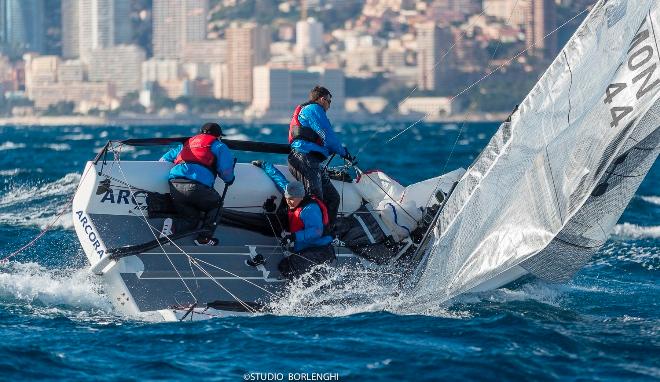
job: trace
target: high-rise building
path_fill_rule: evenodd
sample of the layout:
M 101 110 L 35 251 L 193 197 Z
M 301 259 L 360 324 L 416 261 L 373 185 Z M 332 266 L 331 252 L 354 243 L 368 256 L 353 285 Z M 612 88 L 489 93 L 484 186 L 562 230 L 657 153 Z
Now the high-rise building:
M 227 61 L 229 77 L 228 80 L 228 91 L 229 99 L 239 102 L 248 103 L 252 101 L 253 91 L 253 67 L 265 64 L 268 60 L 269 56 L 270 34 L 268 27 L 259 26 L 253 23 L 247 23 L 242 25 L 234 24 L 229 27 L 226 31 L 227 46 L 228 50 Z
M 78 6 L 79 0 L 61 0 L 62 39 L 62 56 L 65 58 L 75 58 L 79 57 L 79 21 Z
M 320 53 L 324 50 L 323 33 L 323 25 L 312 17 L 307 19 L 296 22 L 296 42 L 295 49 L 297 54 L 315 54 Z
M 117 45 L 130 43 L 131 37 L 130 8 L 130 0 L 62 0 L 62 35 L 63 57 L 68 58 L 80 57 L 84 62 L 88 62 L 91 52 L 95 49 L 109 48 Z
M 217 64 L 226 62 L 227 44 L 226 40 L 205 40 L 203 41 L 192 41 L 185 44 L 182 54 L 181 59 L 183 62 L 192 63 Z
M 266 115 L 279 116 L 286 116 L 290 115 L 295 106 L 307 100 L 310 89 L 317 85 L 323 85 L 332 92 L 332 106 L 329 112 L 330 116 L 335 113 L 344 111 L 345 94 L 344 73 L 341 69 L 321 67 L 311 67 L 307 69 L 291 69 L 283 67 L 273 67 L 268 65 L 254 67 L 254 97 L 249 112 L 258 117 Z
M 82 60 L 87 61 L 91 52 L 96 49 L 109 48 L 121 44 L 126 44 L 130 42 L 130 0 L 79 0 L 78 9 L 78 29 L 79 53 Z
M 213 83 L 213 92 L 214 98 L 221 99 L 229 99 L 229 92 L 228 83 L 229 81 L 228 68 L 227 64 L 211 64 L 211 76 Z
M 556 5 L 554 0 L 529 0 L 526 11 L 527 11 L 525 32 L 527 44 L 533 47 L 531 50 L 534 55 L 548 59 L 552 59 L 556 56 L 558 47 L 557 33 L 550 34 L 556 27 L 557 22 Z
M 7 51 L 13 55 L 19 55 L 25 52 L 43 52 L 44 48 L 45 31 L 44 26 L 44 0 L 0 0 L 0 47 Z
M 441 28 L 434 22 L 418 24 L 417 29 L 418 55 L 417 57 L 418 71 L 418 86 L 420 90 L 427 90 L 436 91 L 440 89 L 441 83 L 441 75 L 446 72 L 450 64 L 449 49 L 452 43 L 452 35 L 448 30 Z
M 180 59 L 186 43 L 196 41 L 200 41 L 206 39 L 206 30 L 208 10 L 208 0 L 154 0 L 152 9 L 153 19 L 153 43 L 154 57 L 160 59 Z
M 181 76 L 180 65 L 178 61 L 174 60 L 160 60 L 151 58 L 153 59 L 143 62 L 142 67 L 142 83 L 161 82 L 165 82 L 177 80 Z
M 142 86 L 141 76 L 142 70 L 142 65 L 146 58 L 146 54 L 140 47 L 133 45 L 119 45 L 114 47 L 97 49 L 93 50 L 90 55 L 89 70 L 89 80 L 93 82 L 105 82 L 113 84 L 115 88 L 117 96 L 121 97 L 129 93 L 139 91 Z

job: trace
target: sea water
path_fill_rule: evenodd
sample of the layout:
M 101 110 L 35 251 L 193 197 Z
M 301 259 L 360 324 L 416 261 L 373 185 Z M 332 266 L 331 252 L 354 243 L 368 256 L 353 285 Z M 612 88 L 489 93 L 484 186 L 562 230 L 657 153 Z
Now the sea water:
M 47 227 L 51 228 L 31 246 L 0 267 L 0 379 L 133 380 L 429 380 L 647 380 L 660 379 L 660 164 L 656 163 L 618 223 L 610 241 L 569 284 L 552 284 L 536 281 L 484 293 L 462 296 L 446 305 L 411 306 L 373 277 L 361 275 L 350 288 L 328 291 L 294 290 L 275 315 L 213 319 L 205 322 L 159 323 L 134 321 L 117 315 L 97 280 L 88 273 L 86 261 L 73 230 L 69 204 L 85 164 L 111 139 L 177 136 L 195 133 L 195 126 L 131 127 L 127 126 L 65 127 L 0 127 L 0 257 L 4 257 L 29 242 Z M 377 123 L 366 125 L 337 125 L 338 132 L 353 153 L 358 153 L 362 169 L 380 168 L 405 185 L 471 164 L 497 128 L 497 124 L 418 124 L 391 142 L 387 142 L 408 125 Z M 285 142 L 286 125 L 235 125 L 223 127 L 229 138 Z M 163 147 L 123 148 L 122 160 L 155 160 L 167 150 Z M 283 163 L 286 158 L 253 153 L 236 153 L 240 161 L 266 159 Z

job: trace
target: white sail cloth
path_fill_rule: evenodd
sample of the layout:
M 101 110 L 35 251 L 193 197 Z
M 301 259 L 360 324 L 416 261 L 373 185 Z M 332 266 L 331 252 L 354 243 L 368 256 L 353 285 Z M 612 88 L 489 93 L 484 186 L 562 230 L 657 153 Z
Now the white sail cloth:
M 660 65 L 658 53 L 660 26 L 660 12 L 657 0 L 610 0 L 598 2 L 582 25 L 513 115 L 510 123 L 503 124 L 484 150 L 462 178 L 438 218 L 437 226 L 418 273 L 416 294 L 443 301 L 472 288 L 527 260 L 547 247 L 585 203 L 606 171 L 617 157 L 633 131 L 644 131 L 647 136 L 658 129 L 658 118 L 647 118 L 651 107 L 660 95 Z M 639 126 L 644 123 L 656 125 Z
M 380 171 L 369 171 L 361 174 L 355 183 L 355 187 L 364 200 L 368 201 L 375 208 L 382 220 L 389 230 L 394 240 L 399 241 L 409 237 L 412 231 L 417 228 L 418 223 L 422 217 L 422 213 L 413 200 L 404 200 L 404 196 L 406 192 L 406 188 L 390 177 L 386 174 Z

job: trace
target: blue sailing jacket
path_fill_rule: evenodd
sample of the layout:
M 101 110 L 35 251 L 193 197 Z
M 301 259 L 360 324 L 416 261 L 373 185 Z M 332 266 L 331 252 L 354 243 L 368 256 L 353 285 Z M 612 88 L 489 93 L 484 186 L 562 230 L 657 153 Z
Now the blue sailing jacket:
M 315 202 L 311 202 L 302 208 L 300 214 L 300 218 L 303 222 L 304 226 L 302 230 L 295 232 L 295 237 L 294 252 L 299 252 L 308 248 L 327 245 L 332 242 L 332 237 L 328 235 L 324 235 L 323 217 L 320 206 Z M 286 178 L 275 166 L 268 162 L 263 162 L 262 168 L 275 184 L 279 191 L 283 193 L 286 187 L 289 182 Z
M 303 107 L 298 117 L 300 124 L 305 127 L 309 127 L 317 133 L 323 142 L 322 146 L 316 143 L 300 139 L 294 140 L 291 144 L 291 149 L 301 153 L 317 152 L 322 154 L 327 157 L 332 154 L 336 154 L 342 157 L 346 155 L 346 150 L 338 136 L 333 130 L 330 122 L 323 107 L 316 103 L 312 103 Z
M 201 165 L 193 163 L 179 163 L 170 170 L 169 179 L 184 178 L 198 182 L 212 188 L 215 181 L 215 175 L 207 168 Z M 210 150 L 216 156 L 216 170 L 218 175 L 226 183 L 234 181 L 234 156 L 226 145 L 217 139 L 211 146 Z M 174 162 L 184 145 L 180 145 L 169 151 L 160 158 L 160 161 Z

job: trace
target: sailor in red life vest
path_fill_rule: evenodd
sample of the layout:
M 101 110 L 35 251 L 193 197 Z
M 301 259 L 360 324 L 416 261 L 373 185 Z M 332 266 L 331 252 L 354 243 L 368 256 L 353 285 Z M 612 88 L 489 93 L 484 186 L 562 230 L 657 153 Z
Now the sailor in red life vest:
M 332 154 L 336 154 L 356 164 L 356 158 L 352 156 L 334 132 L 326 113 L 330 107 L 332 99 L 330 91 L 324 87 L 316 86 L 310 92 L 309 101 L 296 108 L 289 127 L 289 142 L 291 149 L 288 159 L 289 169 L 296 179 L 303 183 L 308 194 L 317 196 L 328 206 L 329 226 L 331 231 L 337 215 L 340 202 L 340 197 L 337 191 L 331 183 L 328 175 L 324 168 L 323 162 Z
M 195 240 L 195 244 L 201 246 L 205 245 L 214 246 L 218 244 L 218 239 L 213 237 L 217 223 L 215 219 L 218 215 L 221 199 L 220 195 L 214 188 L 215 179 L 217 175 L 227 184 L 232 184 L 235 178 L 234 173 L 234 158 L 228 147 L 217 138 L 223 135 L 220 126 L 216 123 L 207 123 L 202 126 L 199 134 L 190 138 L 182 145 L 167 152 L 160 160 L 172 162 L 176 165 L 170 170 L 169 177 L 170 193 L 179 216 L 175 219 L 174 232 L 183 232 L 195 229 L 202 219 L 202 231 Z M 201 213 L 205 213 L 205 218 L 201 218 Z
M 329 220 L 328 212 L 324 202 L 313 195 L 306 194 L 303 183 L 297 181 L 289 182 L 283 174 L 271 163 L 263 161 L 253 161 L 252 164 L 263 169 L 273 182 L 279 191 L 283 193 L 287 204 L 288 226 L 290 233 L 284 233 L 281 243 L 285 248 L 292 248 L 293 253 L 281 261 L 278 267 L 283 276 L 292 279 L 307 273 L 316 265 L 332 262 L 335 258 L 335 252 L 331 244 L 333 239 L 326 233 Z

